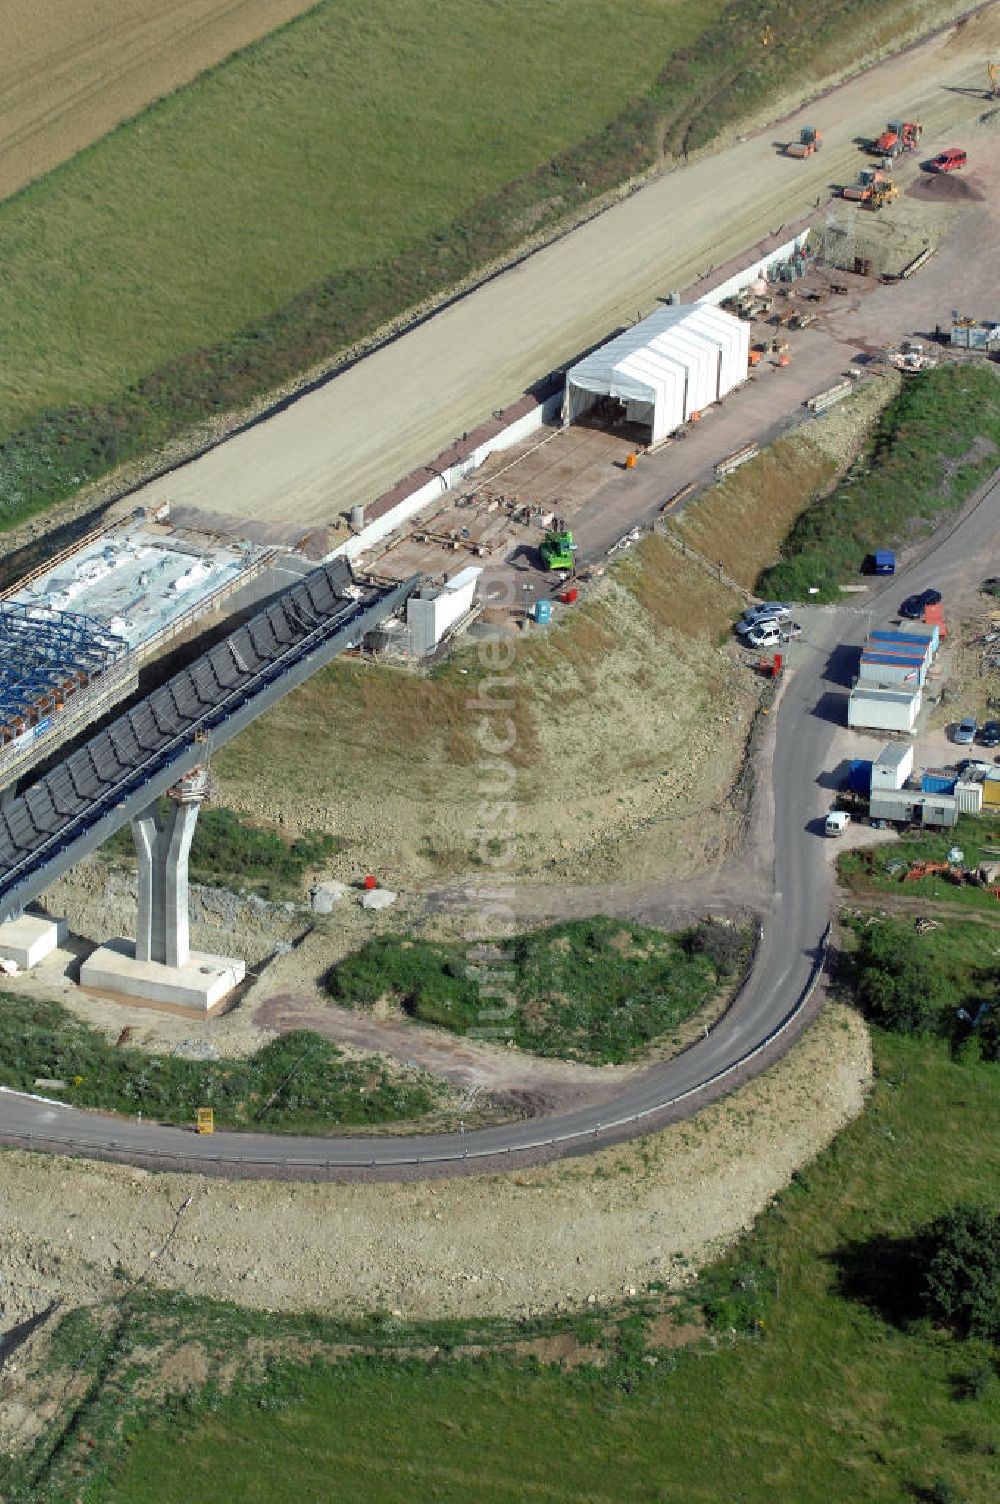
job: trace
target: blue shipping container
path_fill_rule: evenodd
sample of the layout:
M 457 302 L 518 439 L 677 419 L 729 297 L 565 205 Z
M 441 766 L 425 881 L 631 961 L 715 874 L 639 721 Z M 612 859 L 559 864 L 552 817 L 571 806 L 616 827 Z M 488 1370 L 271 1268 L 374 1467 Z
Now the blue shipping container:
M 875 573 L 882 575 L 893 575 L 895 568 L 895 555 L 893 550 L 876 550 L 875 555 Z
M 952 794 L 958 780 L 956 776 L 942 771 L 928 770 L 921 774 L 921 792 L 926 793 L 939 793 Z

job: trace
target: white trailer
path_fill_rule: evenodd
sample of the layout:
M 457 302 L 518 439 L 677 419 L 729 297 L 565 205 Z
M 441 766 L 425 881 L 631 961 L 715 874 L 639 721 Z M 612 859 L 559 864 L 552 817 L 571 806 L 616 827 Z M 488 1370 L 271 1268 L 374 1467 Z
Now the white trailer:
M 848 705 L 848 726 L 855 728 L 894 731 L 912 735 L 922 704 L 922 692 L 919 686 L 912 689 L 876 685 L 859 682 L 851 692 Z

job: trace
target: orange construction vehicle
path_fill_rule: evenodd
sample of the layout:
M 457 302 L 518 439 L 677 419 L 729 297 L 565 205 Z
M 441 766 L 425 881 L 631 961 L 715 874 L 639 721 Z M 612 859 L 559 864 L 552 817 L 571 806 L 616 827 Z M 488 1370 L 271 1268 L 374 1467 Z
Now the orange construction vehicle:
M 887 204 L 891 203 L 899 194 L 899 188 L 889 181 L 885 181 L 875 185 L 871 194 L 865 202 L 865 208 L 875 211 L 879 211 Z
M 882 169 L 869 167 L 862 170 L 856 183 L 842 188 L 841 195 L 844 199 L 860 202 L 867 202 L 872 196 L 873 192 L 887 181 L 886 174 Z
M 803 126 L 800 131 L 800 135 L 798 141 L 787 143 L 784 149 L 786 155 L 797 158 L 807 158 L 819 150 L 822 144 L 822 136 L 818 130 L 810 126 Z
M 922 132 L 922 124 L 917 122 L 889 121 L 886 129 L 873 144 L 873 151 L 883 157 L 896 158 L 905 151 L 909 152 L 916 151 Z

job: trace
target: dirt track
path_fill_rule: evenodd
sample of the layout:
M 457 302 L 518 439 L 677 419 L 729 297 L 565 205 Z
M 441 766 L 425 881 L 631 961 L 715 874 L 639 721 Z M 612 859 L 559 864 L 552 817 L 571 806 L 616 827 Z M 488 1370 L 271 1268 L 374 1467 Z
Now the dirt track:
M 372 498 L 521 392 L 526 384 L 565 362 L 673 288 L 683 288 L 759 239 L 828 200 L 832 185 L 853 180 L 862 161 L 854 138 L 873 131 L 895 110 L 923 121 L 926 156 L 959 139 L 971 149 L 995 152 L 995 123 L 981 124 L 986 57 L 1000 55 L 1000 6 L 881 65 L 781 123 L 667 175 L 428 321 L 292 406 L 130 498 L 129 505 L 162 501 L 263 518 L 324 522 L 353 502 Z M 793 138 L 806 120 L 822 128 L 825 146 L 818 157 L 800 163 L 782 156 L 775 143 Z
M 239 48 L 310 8 L 315 0 L 169 0 L 20 0 L 0 0 L 0 25 L 5 43 L 0 58 L 0 197 L 7 196 L 71 156 L 156 99 L 177 88 Z

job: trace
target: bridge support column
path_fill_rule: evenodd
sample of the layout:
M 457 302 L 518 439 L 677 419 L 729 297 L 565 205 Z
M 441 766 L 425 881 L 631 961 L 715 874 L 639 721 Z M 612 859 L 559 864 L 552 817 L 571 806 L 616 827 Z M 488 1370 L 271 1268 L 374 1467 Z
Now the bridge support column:
M 201 802 L 200 798 L 172 801 L 164 817 L 154 803 L 132 821 L 132 830 L 138 861 L 138 915 L 135 952 L 136 960 L 176 967 L 186 966 L 190 957 L 188 899 L 188 858 Z
M 171 805 L 164 815 L 154 803 L 133 819 L 132 828 L 138 862 L 138 910 L 136 942 L 119 939 L 99 948 L 81 967 L 81 985 L 130 997 L 150 1005 L 204 1012 L 214 1009 L 245 977 L 245 961 L 191 951 L 189 942 L 188 859 L 199 811 L 207 791 L 207 774 L 198 768 L 169 790 Z

